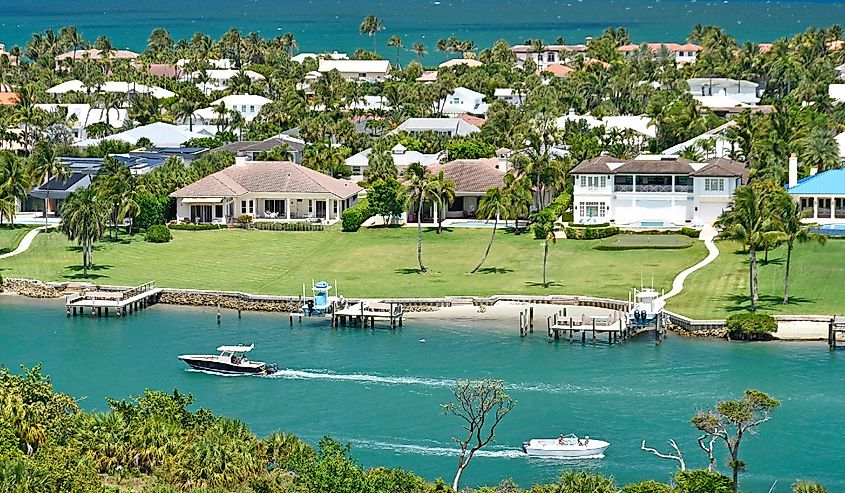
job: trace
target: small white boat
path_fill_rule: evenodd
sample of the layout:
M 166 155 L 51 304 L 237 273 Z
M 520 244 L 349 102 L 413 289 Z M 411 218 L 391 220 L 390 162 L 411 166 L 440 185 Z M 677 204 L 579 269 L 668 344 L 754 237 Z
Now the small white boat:
M 609 442 L 593 439 L 586 435 L 582 440 L 572 433 L 558 438 L 546 439 L 531 439 L 530 441 L 523 443 L 523 450 L 530 457 L 569 458 L 575 459 L 598 458 L 603 458 L 605 450 L 610 446 Z

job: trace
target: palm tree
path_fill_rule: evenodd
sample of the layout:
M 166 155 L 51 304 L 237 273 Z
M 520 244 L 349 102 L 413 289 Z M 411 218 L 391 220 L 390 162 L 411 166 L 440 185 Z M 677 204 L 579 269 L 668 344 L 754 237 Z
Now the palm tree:
M 54 176 L 64 181 L 71 176 L 70 168 L 62 161 L 56 152 L 55 147 L 46 141 L 39 141 L 35 146 L 32 154 L 30 158 L 34 184 L 39 184 L 46 183 L 53 176 Z M 44 208 L 45 230 L 48 226 L 48 219 L 47 215 L 49 206 L 49 198 L 50 188 L 47 187 L 44 202 Z
M 93 243 L 101 239 L 105 231 L 108 220 L 108 205 L 102 200 L 97 197 L 96 191 L 92 188 L 88 188 L 71 193 L 61 206 L 62 221 L 61 226 L 62 232 L 66 234 L 69 240 L 75 240 L 82 247 L 83 263 L 83 277 L 88 278 L 88 270 L 93 264 L 92 248 Z
M 421 58 L 427 55 L 428 53 L 424 44 L 420 42 L 415 42 L 412 47 L 412 52 L 419 58 Z
M 396 61 L 396 66 L 400 68 L 400 55 L 401 51 L 404 47 L 401 37 L 395 34 L 388 39 L 387 44 L 388 47 L 396 47 L 397 51 L 396 56 L 397 56 Z
M 520 235 L 520 226 L 519 221 L 521 217 L 528 217 L 532 205 L 531 186 L 531 180 L 526 176 L 517 176 L 509 172 L 504 177 L 505 188 L 502 190 L 506 197 L 509 208 L 508 214 L 514 221 L 514 235 Z
M 294 52 L 298 49 L 298 45 L 296 40 L 293 34 L 288 32 L 282 36 L 281 41 L 283 47 L 287 51 L 288 55 L 292 57 Z
M 801 158 L 804 164 L 809 168 L 815 168 L 819 171 L 824 171 L 830 169 L 839 167 L 841 165 L 840 156 L 840 150 L 834 133 L 823 128 L 815 128 L 803 139 L 801 139 Z
M 491 236 L 484 254 L 482 258 L 470 273 L 473 274 L 477 272 L 486 260 L 490 252 L 496 233 L 499 219 L 507 219 L 510 207 L 510 201 L 508 196 L 501 188 L 490 188 L 480 200 L 476 214 L 479 219 L 490 220 L 494 220 Z
M 15 205 L 16 201 L 24 201 L 32 186 L 32 178 L 30 170 L 23 159 L 8 151 L 0 151 L 0 199 L 3 203 L 2 208 L 2 214 L 8 217 L 14 226 L 14 217 L 16 210 Z
M 807 217 L 807 211 L 803 210 L 799 203 L 786 193 L 780 193 L 775 202 L 775 224 L 778 241 L 786 244 L 787 250 L 785 269 L 783 304 L 788 304 L 789 300 L 788 294 L 792 252 L 796 241 L 801 243 L 815 241 L 821 244 L 825 244 L 826 236 L 814 233 L 814 229 L 819 225 L 811 223 L 806 223 L 802 220 Z
M 542 238 L 544 251 L 543 256 L 543 287 L 548 288 L 547 273 L 547 263 L 549 248 L 549 243 L 556 244 L 555 227 L 555 220 L 551 219 L 544 215 L 540 215 L 534 225 L 536 238 Z
M 112 235 L 112 239 L 116 239 L 116 230 L 118 221 L 121 217 L 121 211 L 124 205 L 124 199 L 133 177 L 128 167 L 113 157 L 108 156 L 103 159 L 103 164 L 94 180 L 93 188 L 97 193 L 98 200 L 102 200 L 110 205 L 110 219 Z
M 442 222 L 445 217 L 445 214 L 449 206 L 456 198 L 455 182 L 445 177 L 443 169 L 438 174 L 429 176 L 429 186 L 430 194 L 438 209 L 437 219 L 438 225 L 437 234 L 442 234 Z
M 385 28 L 383 19 L 378 18 L 371 14 L 366 17 L 362 22 L 359 28 L 359 33 L 368 35 L 373 38 L 373 52 L 376 52 L 376 34 L 380 31 L 384 30 Z
M 405 171 L 405 178 L 408 182 L 407 189 L 407 195 L 410 206 L 416 208 L 416 216 L 418 239 L 417 253 L 420 272 L 424 273 L 428 271 L 423 262 L 422 255 L 422 214 L 423 206 L 430 193 L 430 186 L 431 182 L 428 177 L 428 171 L 424 166 L 419 163 L 412 163 Z
M 772 231 L 772 210 L 771 203 L 773 184 L 766 182 L 757 182 L 737 188 L 735 193 L 730 208 L 719 217 L 716 224 L 722 231 L 722 237 L 739 240 L 747 247 L 749 259 L 749 280 L 751 311 L 756 311 L 756 304 L 759 298 L 757 256 L 757 251 L 767 244 L 771 244 L 772 237 L 778 233 Z

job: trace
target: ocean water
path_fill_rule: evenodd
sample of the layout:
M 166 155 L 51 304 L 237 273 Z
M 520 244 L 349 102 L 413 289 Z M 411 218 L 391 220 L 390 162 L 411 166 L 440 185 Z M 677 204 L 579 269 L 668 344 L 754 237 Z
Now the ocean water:
M 221 327 L 216 326 L 214 310 L 157 306 L 121 319 L 65 318 L 61 304 L 27 302 L 0 296 L 0 363 L 10 368 L 42 362 L 58 389 L 83 398 L 80 405 L 93 411 L 106 409 L 105 396 L 139 395 L 146 388 L 191 392 L 199 404 L 217 413 L 240 418 L 261 436 L 276 430 L 290 431 L 313 443 L 327 434 L 352 444 L 353 455 L 367 465 L 400 466 L 431 479 L 441 476 L 451 480 L 456 461 L 451 436 L 461 430 L 459 421 L 439 414 L 439 405 L 450 400 L 449 386 L 457 379 L 489 376 L 503 379 L 517 407 L 500 425 L 496 441 L 473 461 L 463 479 L 467 485 L 494 484 L 509 476 L 522 485 L 554 480 L 564 468 L 583 468 L 615 476 L 621 483 L 650 479 L 667 480 L 676 465 L 638 450 L 642 439 L 661 449 L 673 437 L 685 451 L 690 467 L 703 467 L 707 460 L 697 448 L 689 417 L 722 399 L 738 396 L 746 388 L 760 388 L 783 401 L 772 420 L 743 442 L 742 454 L 749 471 L 741 476 L 743 492 L 766 492 L 776 479 L 776 492 L 786 493 L 797 478 L 823 481 L 833 493 L 845 491 L 845 443 L 841 438 L 841 420 L 845 405 L 845 352 L 830 353 L 822 343 L 745 344 L 671 337 L 656 348 L 648 336 L 613 347 L 547 342 L 539 332 L 520 340 L 514 323 L 495 324 L 458 321 L 450 324 L 408 321 L 400 330 L 329 329 L 327 321 L 308 320 L 291 328 L 286 316 L 246 313 L 240 321 L 234 312 L 224 312 Z M 253 359 L 278 363 L 283 370 L 273 377 L 228 377 L 189 371 L 177 354 L 210 352 L 222 343 L 256 343 Z M 571 432 L 611 441 L 605 459 L 574 462 L 526 459 L 518 450 L 524 440 Z M 725 453 L 718 457 L 725 472 Z
M 434 51 L 436 40 L 454 35 L 461 39 L 471 39 L 484 48 L 499 38 L 515 43 L 538 38 L 550 43 L 562 35 L 570 43 L 583 42 L 585 37 L 598 35 L 606 26 L 622 26 L 629 29 L 635 42 L 660 41 L 682 42 L 694 24 L 721 25 L 742 41 L 766 41 L 800 32 L 811 26 L 822 27 L 845 20 L 845 2 L 825 0 L 783 1 L 761 0 L 361 0 L 175 0 L 164 3 L 159 0 L 135 0 L 131 2 L 92 0 L 69 2 L 62 0 L 1 0 L 0 5 L 0 43 L 23 44 L 35 32 L 75 23 L 86 38 L 93 39 L 102 34 L 109 35 L 115 46 L 142 50 L 151 30 L 157 27 L 167 28 L 176 38 L 188 37 L 198 30 L 217 37 L 231 27 L 271 37 L 290 31 L 295 35 L 302 51 L 334 50 L 351 52 L 358 48 L 373 49 L 371 40 L 357 32 L 362 18 L 371 13 L 383 18 L 386 29 L 377 38 L 377 48 L 386 56 L 395 57 L 395 50 L 385 47 L 390 34 L 399 34 L 408 46 L 419 40 L 429 48 L 428 62 L 440 62 L 446 55 Z

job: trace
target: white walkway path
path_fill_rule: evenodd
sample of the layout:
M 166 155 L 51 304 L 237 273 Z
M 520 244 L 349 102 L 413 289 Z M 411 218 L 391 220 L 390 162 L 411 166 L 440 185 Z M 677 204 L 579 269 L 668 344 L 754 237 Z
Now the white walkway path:
M 720 252 L 713 242 L 718 233 L 716 229 L 711 226 L 707 226 L 701 232 L 699 239 L 703 239 L 709 253 L 707 257 L 693 266 L 683 271 L 677 275 L 673 282 L 672 289 L 662 297 L 664 301 L 682 292 L 685 280 L 689 275 L 713 262 L 718 256 Z
M 20 243 L 17 248 L 13 251 L 5 254 L 0 255 L 0 259 L 5 259 L 17 255 L 26 251 L 30 246 L 32 242 L 39 232 L 46 230 L 44 226 L 41 226 L 30 231 L 23 237 Z

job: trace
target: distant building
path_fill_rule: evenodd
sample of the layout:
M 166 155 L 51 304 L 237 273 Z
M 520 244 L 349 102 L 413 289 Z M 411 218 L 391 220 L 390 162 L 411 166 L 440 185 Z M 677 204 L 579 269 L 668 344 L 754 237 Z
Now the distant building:
M 462 114 L 467 114 L 485 115 L 488 109 L 488 104 L 484 102 L 485 96 L 484 94 L 462 87 L 458 87 L 444 99 L 439 102 L 439 108 L 442 115 L 455 116 Z
M 705 101 L 698 98 L 703 98 L 715 96 L 725 96 L 739 103 L 750 105 L 756 105 L 760 99 L 758 83 L 751 81 L 727 78 L 707 77 L 687 79 L 689 88 L 689 92 L 700 101 Z
M 141 95 L 149 95 L 158 99 L 167 99 L 177 96 L 174 92 L 158 87 L 133 82 L 113 81 L 107 81 L 95 87 L 88 88 L 79 80 L 74 79 L 61 83 L 46 90 L 47 94 L 52 94 L 58 96 L 60 100 L 62 95 L 72 92 L 89 93 L 122 93 L 128 96 Z
M 834 169 L 818 173 L 812 170 L 810 176 L 798 181 L 798 161 L 794 154 L 789 161 L 789 180 L 787 189 L 788 193 L 798 201 L 807 213 L 806 221 L 818 223 L 822 225 L 845 225 L 845 168 Z
M 711 154 L 704 157 L 729 157 L 736 151 L 736 146 L 734 142 L 727 137 L 727 130 L 737 124 L 733 120 L 703 133 L 688 140 L 666 149 L 661 153 L 664 155 L 680 155 L 686 148 L 695 148 L 701 152 L 701 146 L 706 143 L 707 147 L 712 147 Z
M 447 68 L 460 66 L 473 67 L 479 67 L 483 66 L 483 63 L 479 61 L 474 59 L 462 58 L 457 58 L 455 59 L 451 59 L 439 64 L 438 68 Z
M 494 92 L 494 98 L 505 102 L 509 104 L 515 105 L 519 105 L 523 104 L 524 100 L 525 94 L 520 93 L 511 88 L 497 88 Z
M 199 109 L 194 114 L 194 123 L 201 125 L 212 125 L 219 117 L 216 108 L 222 103 L 228 111 L 236 111 L 243 117 L 245 121 L 250 122 L 259 114 L 264 105 L 273 101 L 262 96 L 246 94 L 248 95 L 232 95 L 221 98 L 212 102 L 210 107 Z
M 301 163 L 302 157 L 306 143 L 301 138 L 282 134 L 260 141 L 238 141 L 227 144 L 213 150 L 218 151 L 228 151 L 234 153 L 236 157 L 244 157 L 248 161 L 258 161 L 258 157 L 262 152 L 269 151 L 277 147 L 286 147 L 291 154 L 290 160 L 297 164 Z
M 469 123 L 460 118 L 409 118 L 395 129 L 392 133 L 396 133 L 400 131 L 404 131 L 410 134 L 416 134 L 428 132 L 432 132 L 449 137 L 464 136 L 480 131 L 479 127 Z
M 602 156 L 582 162 L 571 171 L 574 181 L 573 217 L 575 223 L 585 224 L 610 222 L 623 227 L 655 229 L 688 225 L 699 226 L 710 224 L 728 207 L 735 189 L 748 180 L 744 163 L 722 158 L 715 158 L 699 163 L 677 156 L 640 155 L 634 159 L 624 160 L 609 156 Z
M 543 70 L 549 65 L 553 64 L 568 63 L 575 56 L 579 54 L 586 54 L 587 50 L 587 45 L 543 45 L 538 52 L 535 46 L 524 44 L 519 44 L 511 47 L 511 49 L 515 55 L 519 64 L 522 65 L 524 61 L 530 59 L 536 63 L 538 69 Z
M 106 57 L 106 53 L 93 48 L 91 49 L 72 50 L 58 55 L 55 58 L 57 65 L 66 62 L 79 61 L 84 59 L 99 60 Z M 107 58 L 111 60 L 128 60 L 133 63 L 138 59 L 140 55 L 133 51 L 119 49 L 121 50 L 112 50 L 107 54 Z
M 401 144 L 398 144 L 391 149 L 390 154 L 397 169 L 400 175 L 411 163 L 419 163 L 425 166 L 439 163 L 443 154 L 442 153 L 432 154 L 424 154 L 417 151 L 410 151 Z M 363 180 L 366 176 L 369 165 L 369 158 L 372 153 L 372 148 L 368 148 L 346 159 L 346 163 L 350 168 L 352 172 L 351 180 L 356 181 Z
M 184 76 L 184 80 L 189 80 L 194 82 L 196 86 L 206 94 L 211 94 L 212 92 L 225 90 L 229 87 L 231 79 L 242 73 L 249 78 L 251 82 L 261 81 L 266 79 L 263 75 L 251 70 L 216 69 L 201 71 L 196 71 Z
M 335 51 L 330 53 L 300 53 L 292 57 L 291 56 L 291 60 L 298 63 L 304 63 L 305 60 L 310 58 L 316 60 L 324 59 L 335 60 L 348 60 L 349 58 L 346 53 L 340 53 Z
M 584 122 L 588 127 L 593 128 L 603 127 L 605 131 L 614 129 L 617 130 L 630 130 L 645 138 L 652 139 L 656 138 L 657 129 L 651 122 L 651 118 L 644 115 L 623 115 L 607 116 L 600 119 L 589 114 L 583 115 L 576 114 L 574 110 L 570 109 L 568 113 L 558 118 L 557 123 L 558 128 L 564 129 L 569 122 Z
M 48 112 L 67 111 L 66 123 L 73 133 L 75 139 L 83 140 L 87 138 L 86 128 L 93 124 L 108 122 L 109 125 L 116 128 L 121 128 L 124 124 L 128 116 L 128 110 L 125 108 L 112 108 L 108 112 L 101 108 L 95 108 L 86 103 L 73 103 L 71 104 L 36 104 L 36 107 Z
M 643 44 L 630 44 L 621 46 L 617 49 L 627 58 L 642 49 L 646 49 L 654 53 L 659 53 L 665 49 L 675 60 L 677 65 L 682 65 L 695 62 L 698 54 L 701 50 L 701 46 L 690 43 L 683 44 L 671 43 L 647 43 Z
M 343 78 L 349 81 L 379 82 L 386 80 L 390 72 L 391 66 L 389 60 L 333 60 L 321 59 L 317 71 L 324 74 L 336 69 Z
M 126 142 L 134 145 L 141 139 L 147 139 L 156 147 L 179 147 L 185 142 L 194 139 L 208 137 L 208 135 L 190 131 L 182 127 L 162 122 L 156 122 L 148 125 L 141 126 L 122 132 L 96 139 L 89 139 L 83 140 L 75 144 L 76 147 L 84 148 L 96 145 L 105 140 L 114 140 Z

